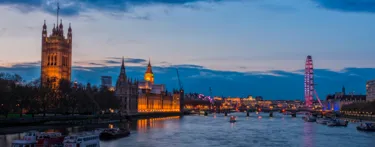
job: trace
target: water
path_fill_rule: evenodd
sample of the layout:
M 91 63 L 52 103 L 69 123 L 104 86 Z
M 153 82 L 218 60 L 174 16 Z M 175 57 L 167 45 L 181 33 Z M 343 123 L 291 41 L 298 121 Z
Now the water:
M 351 123 L 346 127 L 329 127 L 324 125 L 313 123 L 308 123 L 303 121 L 300 116 L 296 118 L 275 113 L 273 118 L 269 118 L 267 113 L 256 114 L 252 113 L 250 117 L 246 117 L 246 113 L 236 113 L 232 115 L 238 116 L 236 123 L 229 123 L 229 117 L 222 116 L 223 114 L 204 116 L 194 116 L 174 117 L 160 118 L 142 119 L 136 120 L 130 124 L 132 131 L 129 137 L 107 142 L 101 142 L 101 147 L 124 147 L 128 146 L 137 147 L 232 147 L 291 147 L 325 147 L 329 146 L 352 147 L 372 147 L 375 143 L 375 133 L 358 132 L 355 128 L 358 124 Z M 9 134 L 0 136 L 0 147 L 9 147 L 11 140 L 22 137 L 22 134 Z M 56 129 L 64 133 L 68 134 L 79 131 L 94 128 L 82 127 L 67 128 Z M 112 124 L 115 126 L 126 126 L 129 124 Z M 99 128 L 104 126 L 95 126 Z

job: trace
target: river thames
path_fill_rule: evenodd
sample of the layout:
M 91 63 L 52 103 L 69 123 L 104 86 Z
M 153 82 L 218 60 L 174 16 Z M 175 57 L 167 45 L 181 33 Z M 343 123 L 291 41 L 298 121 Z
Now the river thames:
M 355 128 L 358 123 L 349 123 L 348 127 L 329 127 L 321 124 L 305 122 L 301 119 L 302 115 L 293 118 L 289 115 L 275 114 L 273 118 L 270 118 L 267 113 L 256 114 L 251 112 L 250 117 L 246 117 L 246 113 L 234 113 L 230 115 L 238 116 L 236 123 L 229 123 L 229 117 L 226 117 L 222 114 L 211 114 L 208 116 L 199 116 L 195 115 L 179 117 L 180 116 L 161 118 L 154 118 L 134 120 L 130 125 L 132 131 L 129 137 L 106 142 L 101 141 L 101 147 L 125 147 L 129 146 L 138 147 L 229 147 L 300 147 L 325 147 L 329 146 L 350 147 L 373 147 L 375 143 L 375 133 L 358 132 Z M 16 134 L 0 135 L 0 147 L 9 147 L 12 140 L 17 139 L 22 137 L 23 133 Z M 61 131 L 64 134 L 68 134 L 83 130 L 89 130 L 96 127 L 69 127 L 67 128 L 50 128 L 49 130 Z M 105 127 L 110 126 L 118 126 L 122 127 L 129 124 L 106 124 Z M 99 128 L 104 126 L 95 126 Z

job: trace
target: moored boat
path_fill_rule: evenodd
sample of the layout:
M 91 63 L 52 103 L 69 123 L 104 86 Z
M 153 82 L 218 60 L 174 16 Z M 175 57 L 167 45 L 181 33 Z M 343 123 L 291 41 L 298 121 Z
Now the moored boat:
M 231 116 L 230 119 L 229 123 L 230 122 L 232 123 L 236 122 L 236 117 L 235 116 Z
M 12 143 L 11 147 L 37 147 L 37 145 L 36 141 L 28 140 L 13 140 Z
M 120 128 L 110 128 L 112 129 L 107 129 L 100 133 L 100 136 L 99 136 L 101 140 L 108 140 L 120 138 L 129 136 L 130 135 L 130 131 L 128 129 Z
M 307 116 L 303 117 L 303 121 L 304 120 L 307 122 L 315 122 L 316 120 L 317 119 L 313 116 L 305 115 Z
M 334 119 L 332 120 L 327 122 L 327 126 L 345 126 L 345 128 L 348 124 L 348 121 L 346 121 L 338 119 Z
M 62 145 L 64 138 L 61 134 L 62 133 L 56 132 L 44 132 L 32 131 L 28 131 L 30 132 L 26 132 L 23 138 L 23 140 L 31 141 L 36 142 L 37 146 L 40 147 L 49 147 L 55 145 Z
M 356 129 L 360 131 L 375 132 L 375 123 L 361 123 L 360 125 L 355 128 L 358 128 Z
M 316 122 L 317 123 L 325 125 L 327 125 L 328 122 L 333 121 L 331 119 L 327 118 L 320 118 L 322 119 L 317 119 Z
M 100 145 L 99 134 L 91 132 L 82 132 L 77 134 L 66 136 L 63 141 L 64 147 L 100 147 Z

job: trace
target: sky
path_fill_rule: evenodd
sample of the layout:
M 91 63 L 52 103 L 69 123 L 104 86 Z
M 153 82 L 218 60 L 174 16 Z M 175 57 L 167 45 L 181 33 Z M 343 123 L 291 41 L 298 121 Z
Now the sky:
M 100 75 L 111 75 L 114 83 L 118 75 L 121 57 L 125 56 L 128 75 L 141 80 L 147 63 L 150 58 L 155 72 L 155 82 L 165 83 L 169 89 L 178 87 L 175 68 L 179 68 L 185 91 L 208 94 L 211 86 L 213 95 L 235 96 L 260 95 L 269 99 L 303 99 L 303 74 L 304 64 L 307 55 L 313 56 L 317 92 L 322 100 L 327 94 L 339 91 L 343 85 L 347 87 L 347 91 L 364 94 L 366 81 L 375 78 L 375 58 L 373 58 L 375 45 L 370 38 L 375 38 L 375 0 L 113 0 L 87 0 L 83 1 L 73 0 L 60 0 L 60 15 L 66 31 L 70 22 L 73 30 L 73 80 L 100 84 Z M 37 79 L 40 74 L 41 44 L 41 33 L 44 20 L 46 20 L 48 33 L 50 33 L 53 25 L 56 21 L 57 0 L 0 0 L 0 63 L 0 71 L 20 74 L 27 80 Z

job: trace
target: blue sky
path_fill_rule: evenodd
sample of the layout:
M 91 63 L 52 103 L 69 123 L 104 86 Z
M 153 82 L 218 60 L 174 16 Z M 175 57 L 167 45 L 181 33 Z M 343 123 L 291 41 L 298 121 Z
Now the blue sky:
M 365 81 L 374 78 L 374 60 L 375 46 L 371 39 L 375 37 L 375 0 L 128 0 L 104 1 L 90 0 L 83 1 L 71 0 L 60 0 L 61 16 L 66 30 L 68 23 L 72 23 L 73 33 L 73 46 L 74 78 L 79 81 L 98 84 L 99 78 L 92 75 L 113 75 L 116 79 L 119 57 L 123 56 L 130 59 L 127 64 L 130 75 L 139 78 L 144 71 L 144 60 L 151 58 L 152 63 L 159 72 L 155 76 L 157 83 L 166 83 L 169 88 L 176 87 L 174 67 L 184 68 L 185 73 L 180 73 L 185 80 L 184 85 L 187 90 L 205 93 L 211 85 L 215 95 L 240 96 L 251 94 L 274 99 L 303 98 L 303 75 L 304 62 L 307 55 L 312 55 L 317 72 L 318 92 L 321 98 L 327 94 L 340 90 L 342 85 L 346 85 L 348 90 L 360 93 L 365 93 Z M 46 19 L 49 33 L 56 20 L 56 0 L 0 0 L 0 15 L 3 20 L 0 24 L 0 61 L 1 71 L 19 73 L 29 79 L 36 78 L 40 72 L 38 65 L 40 58 L 41 27 Z

